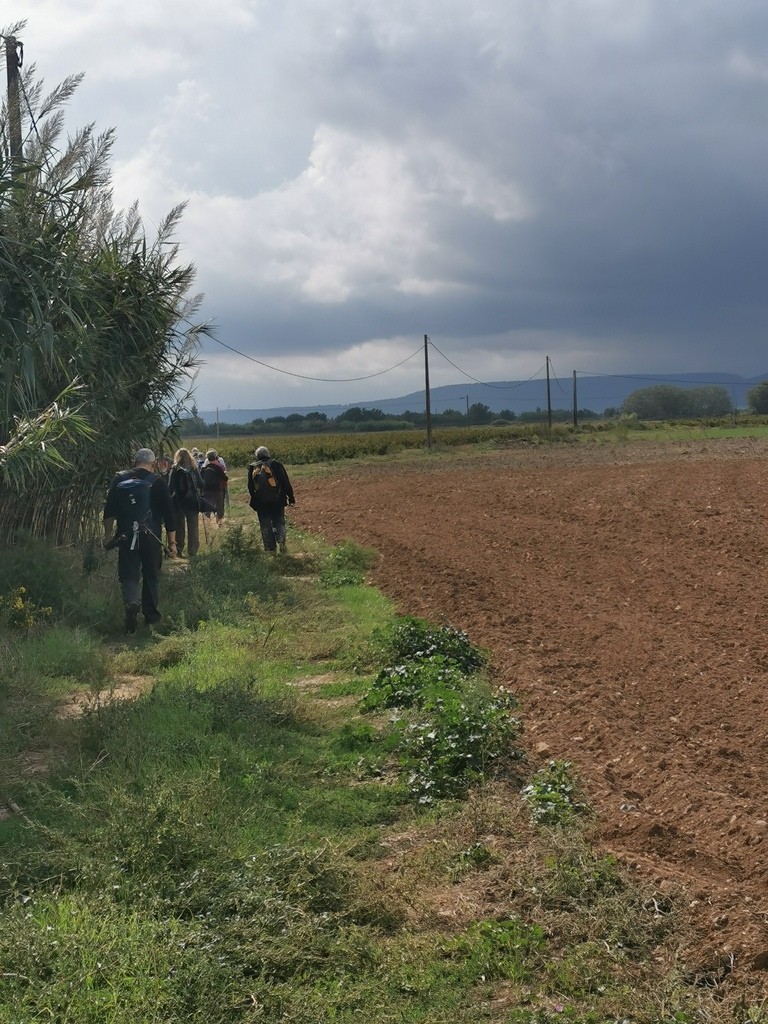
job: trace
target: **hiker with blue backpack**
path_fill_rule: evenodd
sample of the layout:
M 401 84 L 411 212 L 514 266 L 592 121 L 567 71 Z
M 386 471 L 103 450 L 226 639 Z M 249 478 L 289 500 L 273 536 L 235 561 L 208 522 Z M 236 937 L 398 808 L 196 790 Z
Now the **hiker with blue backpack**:
M 276 553 L 278 549 L 283 553 L 287 552 L 285 512 L 286 505 L 295 505 L 294 493 L 286 470 L 282 463 L 271 457 L 268 449 L 264 445 L 255 449 L 255 461 L 248 466 L 247 484 L 250 497 L 249 505 L 257 513 L 264 549 L 270 553 Z
M 173 504 L 165 479 L 156 472 L 156 458 L 151 450 L 143 448 L 136 452 L 133 469 L 121 471 L 113 479 L 108 492 L 103 512 L 104 546 L 107 550 L 118 547 L 118 578 L 125 609 L 125 628 L 128 633 L 136 632 L 139 610 L 143 613 L 146 624 L 150 625 L 160 620 L 161 614 L 158 607 L 160 574 L 163 556 L 161 532 L 164 525 L 167 534 L 169 558 L 176 558 L 175 530 L 176 522 Z

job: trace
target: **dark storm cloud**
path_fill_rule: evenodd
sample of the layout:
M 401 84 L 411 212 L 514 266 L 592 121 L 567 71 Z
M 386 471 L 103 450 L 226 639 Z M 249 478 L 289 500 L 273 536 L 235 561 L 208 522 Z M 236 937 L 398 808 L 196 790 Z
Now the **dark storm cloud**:
M 203 29 L 210 11 L 205 3 L 173 4 L 165 14 L 139 0 L 122 31 L 147 61 L 146 73 L 111 79 L 112 65 L 100 59 L 89 101 L 103 97 L 105 117 L 92 110 L 85 119 L 118 126 L 121 194 L 138 199 L 155 220 L 177 200 L 192 197 L 182 233 L 222 339 L 269 362 L 319 358 L 357 373 L 371 357 L 366 341 L 393 362 L 426 331 L 454 356 L 468 356 L 476 375 L 486 378 L 508 359 L 515 372 L 544 352 L 568 362 L 588 358 L 607 371 L 718 370 L 758 374 L 766 366 L 768 203 L 768 7 L 751 0 L 636 0 L 572 0 L 568 4 L 517 0 L 374 2 L 295 0 L 259 8 L 243 0 L 223 0 L 215 43 Z M 70 70 L 86 70 L 99 33 L 116 29 L 94 12 Z M 209 345 L 200 388 L 238 387 L 230 361 L 225 385 L 218 369 L 222 351 Z M 163 31 L 146 33 L 153 16 Z

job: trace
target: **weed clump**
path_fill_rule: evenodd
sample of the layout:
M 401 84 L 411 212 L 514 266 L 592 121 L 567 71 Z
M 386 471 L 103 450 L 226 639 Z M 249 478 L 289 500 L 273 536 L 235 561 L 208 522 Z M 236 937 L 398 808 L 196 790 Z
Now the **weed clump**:
M 491 776 L 519 755 L 513 746 L 522 728 L 514 714 L 516 700 L 502 688 L 494 692 L 478 674 L 486 659 L 463 632 L 448 626 L 435 627 L 418 618 L 403 618 L 388 630 L 376 630 L 372 643 L 382 656 L 391 659 L 379 672 L 360 704 L 363 711 L 393 710 L 389 730 L 397 745 L 400 767 L 412 795 L 421 806 L 439 799 L 463 797 L 470 786 Z
M 566 825 L 587 812 L 587 804 L 578 798 L 578 788 L 573 776 L 570 761 L 552 760 L 543 768 L 537 772 L 521 792 L 529 807 L 533 819 L 536 823 L 544 825 Z
M 404 616 L 391 627 L 373 631 L 372 646 L 380 663 L 392 665 L 410 661 L 421 662 L 435 656 L 439 656 L 455 664 L 462 673 L 469 675 L 480 670 L 486 663 L 486 655 L 472 643 L 465 632 L 447 625 L 435 626 L 420 618 Z
M 365 574 L 377 558 L 375 551 L 361 547 L 352 541 L 344 541 L 331 550 L 325 559 L 320 574 L 320 583 L 327 588 L 335 588 L 347 586 L 361 586 L 365 580 Z

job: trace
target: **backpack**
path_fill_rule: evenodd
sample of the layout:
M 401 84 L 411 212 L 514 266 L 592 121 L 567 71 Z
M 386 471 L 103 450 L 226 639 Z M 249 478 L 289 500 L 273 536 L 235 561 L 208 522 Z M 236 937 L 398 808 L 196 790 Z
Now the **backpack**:
M 279 504 L 283 502 L 283 491 L 273 471 L 271 461 L 261 461 L 251 464 L 251 507 Z
M 130 472 L 120 477 L 115 486 L 115 516 L 118 534 L 130 541 L 130 550 L 137 548 L 139 534 L 148 532 L 151 518 L 150 493 L 152 485 L 157 478 L 154 474 L 144 477 L 139 477 Z
M 194 484 L 189 470 L 180 465 L 173 468 L 169 482 L 174 486 L 170 494 L 182 506 L 187 503 L 186 499 L 190 492 L 194 490 Z
M 221 467 L 213 463 L 209 463 L 202 468 L 201 473 L 204 491 L 217 491 L 223 489 L 223 482 L 227 479 Z

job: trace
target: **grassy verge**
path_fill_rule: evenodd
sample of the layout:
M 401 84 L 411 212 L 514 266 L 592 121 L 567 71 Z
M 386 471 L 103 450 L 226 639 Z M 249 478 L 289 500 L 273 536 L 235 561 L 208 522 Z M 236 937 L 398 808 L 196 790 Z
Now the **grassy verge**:
M 40 1021 L 110 1024 L 358 1021 L 442 1024 L 633 1021 L 639 1024 L 768 1020 L 757 995 L 692 984 L 678 951 L 687 940 L 683 894 L 640 887 L 589 845 L 589 806 L 567 764 L 531 776 L 518 752 L 519 723 L 512 695 L 497 692 L 483 655 L 461 633 L 395 617 L 387 601 L 363 583 L 371 554 L 347 543 L 329 551 L 312 538 L 291 534 L 289 557 L 269 560 L 258 548 L 254 526 L 234 509 L 233 521 L 190 567 L 169 566 L 162 583 L 163 627 L 123 639 L 113 565 L 106 556 L 20 545 L 0 571 L 3 730 L 0 739 L 0 901 L 0 1023 Z

